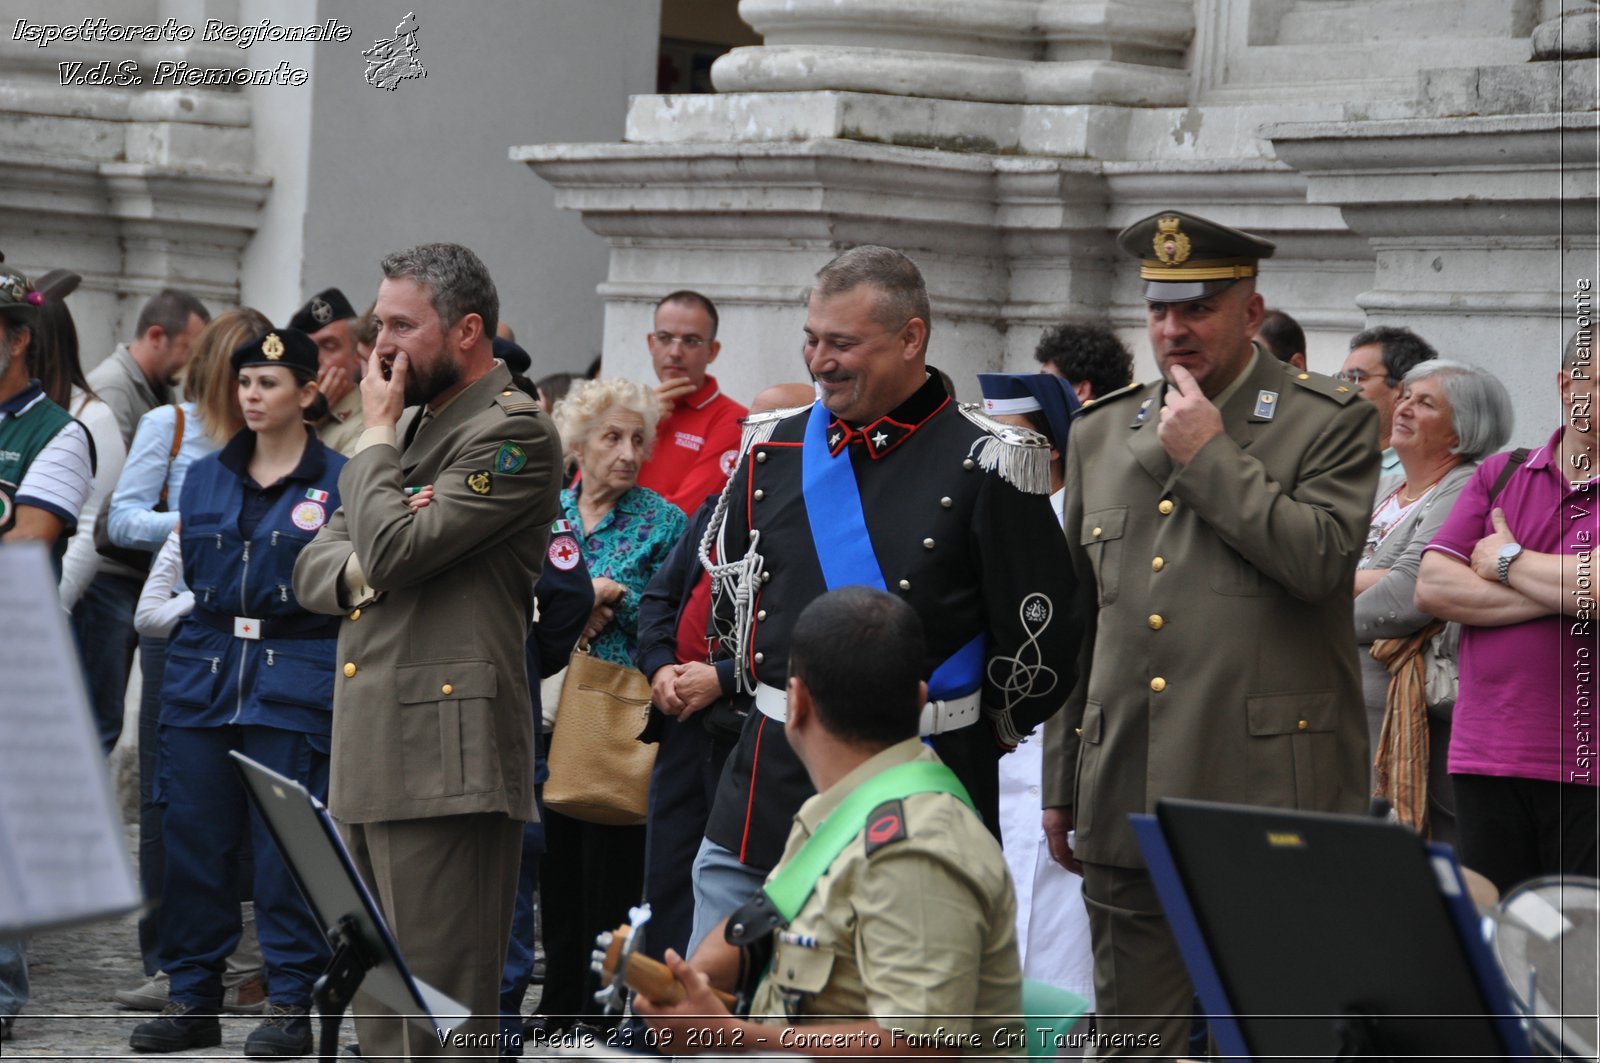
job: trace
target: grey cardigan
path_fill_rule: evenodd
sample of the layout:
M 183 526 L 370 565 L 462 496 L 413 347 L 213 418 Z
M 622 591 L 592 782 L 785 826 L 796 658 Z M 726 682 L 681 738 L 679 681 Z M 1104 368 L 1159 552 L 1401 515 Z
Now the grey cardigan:
M 1416 608 L 1414 596 L 1421 555 L 1450 512 L 1456 499 L 1476 471 L 1477 463 L 1465 461 L 1445 475 L 1424 501 L 1402 520 L 1380 544 L 1371 567 L 1390 569 L 1386 576 L 1355 598 L 1354 607 L 1355 632 L 1358 644 L 1369 644 L 1376 639 L 1400 637 L 1416 632 L 1435 618 Z

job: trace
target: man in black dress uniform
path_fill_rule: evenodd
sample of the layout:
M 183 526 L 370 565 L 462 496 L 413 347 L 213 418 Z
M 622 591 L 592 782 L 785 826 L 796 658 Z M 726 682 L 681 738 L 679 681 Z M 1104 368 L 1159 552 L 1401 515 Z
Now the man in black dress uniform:
M 886 247 L 862 246 L 843 253 L 820 271 L 808 305 L 803 357 L 821 395 L 811 407 L 749 418 L 738 466 L 702 552 L 715 576 L 714 634 L 735 647 L 741 682 L 757 703 L 725 768 L 694 871 L 696 906 L 693 944 L 758 887 L 780 856 L 794 813 L 814 789 L 784 737 L 790 628 L 803 607 L 829 589 L 859 583 L 900 595 L 920 613 L 928 636 L 930 700 L 922 714 L 922 732 L 963 782 L 991 830 L 997 832 L 997 758 L 1062 705 L 1073 684 L 1083 618 L 1070 610 L 1076 591 L 1059 527 L 1049 504 L 1048 444 L 1034 433 L 1001 425 L 956 404 L 925 361 L 930 314 L 923 276 L 907 257 Z

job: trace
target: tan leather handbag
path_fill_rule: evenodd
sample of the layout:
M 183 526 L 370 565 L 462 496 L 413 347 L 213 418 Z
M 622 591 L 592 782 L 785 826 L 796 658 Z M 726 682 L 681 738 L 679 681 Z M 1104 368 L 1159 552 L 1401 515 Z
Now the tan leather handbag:
M 569 659 L 548 754 L 549 776 L 542 795 L 546 807 L 578 820 L 607 825 L 637 825 L 645 822 L 649 782 L 658 746 L 637 741 L 648 719 L 651 694 L 649 680 L 635 668 L 616 665 L 593 656 L 582 643 Z

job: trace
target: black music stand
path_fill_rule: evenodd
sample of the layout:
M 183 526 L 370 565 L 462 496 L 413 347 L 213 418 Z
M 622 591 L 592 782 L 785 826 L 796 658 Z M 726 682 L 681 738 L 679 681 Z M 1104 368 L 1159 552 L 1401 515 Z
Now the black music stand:
M 326 1063 L 332 1063 L 337 1052 L 337 1034 L 344 1013 L 360 986 L 394 1012 L 415 1022 L 427 1021 L 430 1034 L 437 1036 L 452 1030 L 470 1017 L 468 1008 L 412 976 L 371 894 L 357 872 L 324 806 L 300 784 L 235 751 L 230 754 L 301 892 L 321 925 L 334 952 L 326 973 L 316 982 L 314 997 L 321 1015 L 320 1057 Z
M 1511 1012 L 1505 986 L 1483 939 L 1480 920 L 1450 847 L 1428 844 L 1404 826 L 1369 818 L 1162 799 L 1154 816 L 1130 816 L 1162 904 L 1223 1056 L 1248 1060 L 1377 1058 L 1526 1059 L 1530 1053 L 1524 1033 Z

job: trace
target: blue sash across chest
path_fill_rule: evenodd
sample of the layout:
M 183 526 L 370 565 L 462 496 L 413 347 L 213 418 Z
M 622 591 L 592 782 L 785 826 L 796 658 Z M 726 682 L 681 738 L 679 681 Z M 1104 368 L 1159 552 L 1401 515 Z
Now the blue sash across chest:
M 828 590 L 857 584 L 888 592 L 888 587 L 869 535 L 858 485 L 848 448 L 832 456 L 826 437 L 831 416 L 820 401 L 811 407 L 802 448 L 802 493 L 816 553 Z M 982 683 L 986 640 L 981 632 L 941 663 L 929 679 L 929 696 L 933 701 L 961 697 L 978 690 Z

